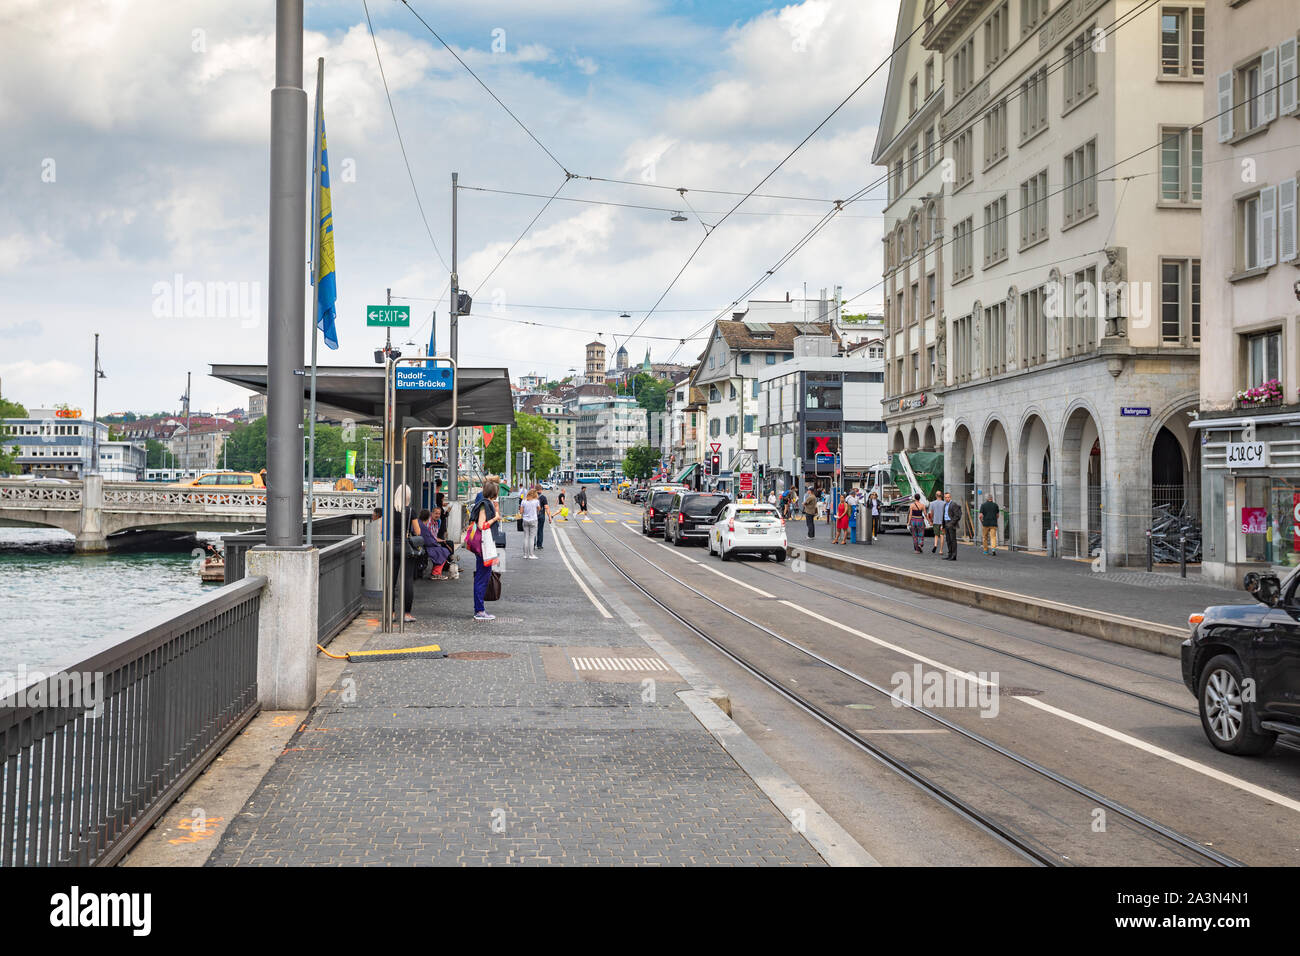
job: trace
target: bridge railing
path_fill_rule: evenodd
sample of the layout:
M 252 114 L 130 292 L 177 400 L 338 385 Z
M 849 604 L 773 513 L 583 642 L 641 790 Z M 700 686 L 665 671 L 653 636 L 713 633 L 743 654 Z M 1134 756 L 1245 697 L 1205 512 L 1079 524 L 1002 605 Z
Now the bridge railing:
M 264 512 L 266 505 L 265 489 L 220 488 L 187 488 L 143 482 L 104 482 L 101 507 L 110 511 L 147 510 L 159 507 L 181 510 L 196 506 L 204 510 Z M 83 483 L 79 481 L 58 484 L 0 479 L 0 507 L 73 509 L 81 507 L 83 500 Z M 361 512 L 378 506 L 377 493 L 327 491 L 314 493 L 315 513 Z
M 112 644 L 47 677 L 36 679 L 0 700 L 0 866 L 112 865 L 118 861 L 258 711 L 257 670 L 259 609 L 266 578 L 251 577 L 225 587 L 171 619 L 125 641 Z

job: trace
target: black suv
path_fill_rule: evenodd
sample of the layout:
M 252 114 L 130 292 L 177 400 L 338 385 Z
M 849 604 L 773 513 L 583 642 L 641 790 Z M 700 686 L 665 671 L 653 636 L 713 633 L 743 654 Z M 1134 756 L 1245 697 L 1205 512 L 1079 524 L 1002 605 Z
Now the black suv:
M 677 493 L 675 489 L 650 488 L 646 498 L 642 518 L 642 533 L 649 536 L 662 535 L 667 514 Z
M 717 517 L 730 500 L 725 494 L 713 492 L 677 491 L 668 508 L 663 532 L 665 540 L 680 546 L 688 540 L 706 542 Z
M 1248 573 L 1243 586 L 1258 600 L 1256 604 L 1214 606 L 1188 618 L 1193 633 L 1181 646 L 1182 675 L 1185 685 L 1197 696 L 1202 726 L 1209 741 L 1220 751 L 1241 755 L 1264 755 L 1281 735 L 1300 739 L 1300 593 L 1300 568 L 1281 583 L 1275 574 Z

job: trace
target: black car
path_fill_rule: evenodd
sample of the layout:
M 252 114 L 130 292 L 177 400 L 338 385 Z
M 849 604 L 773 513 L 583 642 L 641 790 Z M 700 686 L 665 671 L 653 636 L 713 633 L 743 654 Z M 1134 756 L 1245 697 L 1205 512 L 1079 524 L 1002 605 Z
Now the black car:
M 677 491 L 668 508 L 663 531 L 664 539 L 680 546 L 688 540 L 707 542 L 710 531 L 718 515 L 730 500 L 727 495 L 716 492 Z
M 668 510 L 672 505 L 677 492 L 673 490 L 650 489 L 645 504 L 642 517 L 642 533 L 651 536 L 662 535 Z
M 632 490 L 630 497 L 631 504 L 646 504 L 649 493 L 649 489 L 641 487 Z
M 1279 735 L 1300 738 L 1300 596 L 1297 592 L 1300 576 L 1299 569 L 1281 583 L 1275 574 L 1246 574 L 1244 586 L 1259 602 L 1255 604 L 1214 606 L 1188 618 L 1193 633 L 1181 646 L 1183 682 L 1197 697 L 1202 726 L 1209 741 L 1220 751 L 1241 755 L 1261 755 L 1270 750 Z

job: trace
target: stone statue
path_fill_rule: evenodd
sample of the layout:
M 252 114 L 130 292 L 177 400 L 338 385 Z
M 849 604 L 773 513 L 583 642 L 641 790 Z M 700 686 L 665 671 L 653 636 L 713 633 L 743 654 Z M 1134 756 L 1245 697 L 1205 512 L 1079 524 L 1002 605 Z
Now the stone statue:
M 935 334 L 936 384 L 942 386 L 947 385 L 946 336 L 946 320 L 942 317 L 937 317 Z
M 1124 295 L 1126 276 L 1126 259 L 1125 250 L 1121 247 L 1108 247 L 1105 251 L 1107 264 L 1102 271 L 1102 282 L 1104 297 L 1106 322 L 1105 327 L 1105 337 L 1126 337 L 1126 323 Z
M 984 319 L 982 304 L 979 300 L 975 300 L 972 307 L 970 364 L 969 373 L 973 378 L 982 374 L 983 364 L 982 333 Z
M 1005 312 L 1006 316 L 1005 329 L 1007 360 L 1008 369 L 1014 368 L 1016 361 L 1016 332 L 1018 297 L 1018 291 L 1015 286 L 1011 286 L 1008 291 L 1005 306 Z
M 1047 361 L 1058 359 L 1061 353 L 1060 332 L 1060 310 L 1059 305 L 1063 297 L 1062 273 L 1054 266 L 1050 271 L 1048 288 L 1044 290 L 1044 299 L 1043 306 L 1047 338 L 1046 345 Z M 1049 307 L 1047 298 L 1052 298 L 1053 305 Z

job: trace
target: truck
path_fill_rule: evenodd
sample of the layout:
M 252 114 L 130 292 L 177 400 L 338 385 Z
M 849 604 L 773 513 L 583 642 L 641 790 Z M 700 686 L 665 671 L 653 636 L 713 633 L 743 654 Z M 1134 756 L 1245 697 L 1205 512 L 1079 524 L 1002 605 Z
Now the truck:
M 934 452 L 895 453 L 888 461 L 870 467 L 866 485 L 868 493 L 875 490 L 882 502 L 880 527 L 882 531 L 906 531 L 908 511 L 914 494 L 920 493 L 926 502 L 931 501 L 935 490 L 942 491 L 943 454 Z

